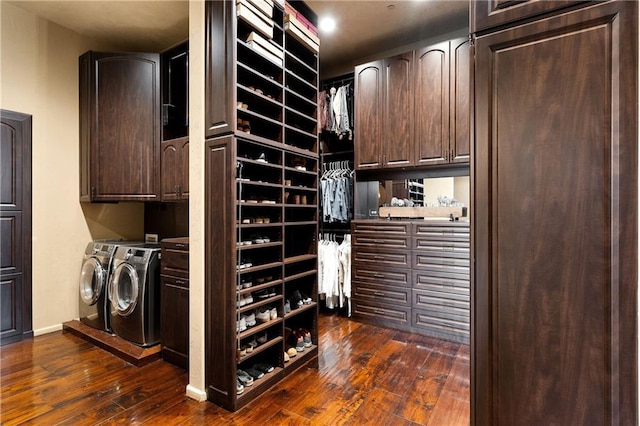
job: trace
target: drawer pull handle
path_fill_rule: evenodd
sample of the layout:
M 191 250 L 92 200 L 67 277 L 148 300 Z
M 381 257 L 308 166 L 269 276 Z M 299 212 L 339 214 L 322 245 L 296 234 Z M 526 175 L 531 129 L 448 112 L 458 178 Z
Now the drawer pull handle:
M 175 282 L 176 284 L 180 284 L 182 285 L 186 284 L 186 282 L 179 280 L 176 279 Z
M 378 314 L 383 315 L 385 314 L 385 312 L 381 310 L 375 309 L 373 311 Z
M 374 292 L 374 295 L 377 296 L 384 297 L 385 295 L 385 293 L 379 292 Z
M 374 277 L 377 278 L 383 278 L 385 277 L 384 274 L 379 274 L 378 273 L 374 274 Z

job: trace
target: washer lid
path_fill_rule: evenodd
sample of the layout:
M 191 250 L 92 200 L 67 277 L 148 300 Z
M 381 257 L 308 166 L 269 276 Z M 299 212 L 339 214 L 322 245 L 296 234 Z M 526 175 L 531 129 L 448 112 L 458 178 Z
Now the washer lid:
M 105 283 L 106 273 L 101 263 L 92 257 L 83 261 L 80 277 L 80 296 L 84 303 L 90 305 L 94 305 L 98 300 L 102 294 Z
M 110 288 L 109 296 L 113 310 L 114 307 L 119 316 L 128 316 L 135 310 L 138 301 L 139 287 L 138 275 L 134 267 L 125 262 L 118 265 L 113 274 Z

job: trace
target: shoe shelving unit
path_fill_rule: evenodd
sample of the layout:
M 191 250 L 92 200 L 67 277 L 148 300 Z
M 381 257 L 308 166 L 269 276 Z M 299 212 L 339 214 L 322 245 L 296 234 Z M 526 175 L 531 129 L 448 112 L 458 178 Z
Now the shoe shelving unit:
M 317 240 L 318 164 L 317 113 L 318 55 L 284 30 L 285 10 L 275 2 L 266 31 L 239 14 L 241 9 L 254 6 L 254 2 L 210 1 L 206 3 L 208 20 L 207 53 L 209 60 L 207 70 L 207 116 L 212 124 L 207 131 L 206 156 L 206 314 L 205 372 L 208 400 L 234 412 L 253 400 L 276 383 L 305 365 L 317 365 Z M 276 368 L 237 393 L 237 373 L 259 363 L 266 363 Z M 291 347 L 290 332 L 301 328 L 311 332 L 312 344 L 285 362 L 285 352 Z M 275 313 L 268 321 L 247 325 L 247 320 L 265 310 Z M 317 19 L 302 2 L 292 2 L 293 6 L 314 23 Z M 312 301 L 299 307 L 292 300 L 295 292 L 310 296 Z

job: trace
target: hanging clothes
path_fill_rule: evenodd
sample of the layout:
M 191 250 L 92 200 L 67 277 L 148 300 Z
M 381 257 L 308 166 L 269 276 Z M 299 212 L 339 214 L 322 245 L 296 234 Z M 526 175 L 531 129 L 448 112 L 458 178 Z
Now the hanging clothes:
M 318 109 L 320 116 L 320 122 L 318 127 L 323 130 L 336 134 L 341 139 L 347 138 L 352 141 L 353 135 L 353 114 L 354 104 L 352 83 L 348 83 L 344 85 L 330 88 L 328 93 L 324 90 L 318 93 Z M 326 110 L 326 121 L 323 117 Z
M 326 307 L 330 309 L 341 308 L 347 307 L 347 315 L 351 316 L 351 306 L 350 302 L 351 292 L 351 243 L 350 234 L 345 234 L 343 240 L 340 244 L 335 240 L 337 236 L 334 234 L 324 234 L 319 236 L 318 245 L 318 294 L 320 300 L 325 300 Z
M 327 223 L 331 223 L 338 222 L 345 223 L 353 219 L 353 171 L 350 169 L 347 161 L 340 161 L 338 162 L 332 162 L 324 165 L 325 169 L 320 179 L 320 196 L 322 211 L 322 220 Z

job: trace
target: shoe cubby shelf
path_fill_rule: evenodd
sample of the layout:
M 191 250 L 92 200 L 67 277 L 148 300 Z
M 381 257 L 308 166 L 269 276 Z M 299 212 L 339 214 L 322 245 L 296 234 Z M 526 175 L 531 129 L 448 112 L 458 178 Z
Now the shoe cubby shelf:
M 263 352 L 277 345 L 282 345 L 283 340 L 282 336 L 278 336 L 274 338 L 267 341 L 267 342 L 255 347 L 251 353 L 248 353 L 237 360 L 237 364 L 241 365 L 245 363 L 250 364 L 252 363 L 247 363 L 247 361 L 253 360 L 257 357 Z M 263 377 L 267 377 L 267 375 L 272 373 L 268 373 Z
M 284 368 L 276 367 L 273 372 L 265 374 L 265 376 L 259 379 L 254 380 L 253 386 L 245 387 L 243 393 L 237 395 L 237 400 L 243 405 L 254 399 L 256 395 L 260 395 L 282 379 L 284 376 Z
M 307 304 L 300 307 L 296 309 L 293 309 L 288 313 L 284 316 L 285 321 L 290 319 L 306 311 L 317 309 L 317 303 L 315 302 L 310 303 L 312 304 Z
M 292 372 L 311 362 L 317 365 L 317 292 L 318 174 L 319 169 L 317 92 L 318 88 L 318 55 L 284 31 L 285 12 L 277 3 L 271 8 L 268 2 L 257 3 L 246 0 L 206 0 L 208 53 L 210 60 L 206 67 L 220 71 L 208 74 L 207 82 L 213 94 L 207 106 L 209 125 L 207 129 L 207 207 L 210 211 L 208 236 L 207 309 L 206 380 L 208 399 L 232 411 L 236 411 Z M 254 383 L 237 395 L 237 371 L 263 362 L 276 368 L 259 379 L 254 372 Z M 285 362 L 290 330 L 308 332 L 315 344 Z M 312 22 L 317 23 L 314 13 L 302 2 L 292 2 L 293 6 Z M 270 310 L 272 320 L 250 326 L 246 323 L 266 309 Z M 248 11 L 263 17 L 253 21 Z M 297 301 L 301 298 L 308 303 L 297 308 Z M 296 309 L 288 310 L 295 300 Z

